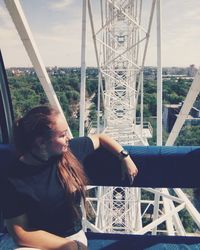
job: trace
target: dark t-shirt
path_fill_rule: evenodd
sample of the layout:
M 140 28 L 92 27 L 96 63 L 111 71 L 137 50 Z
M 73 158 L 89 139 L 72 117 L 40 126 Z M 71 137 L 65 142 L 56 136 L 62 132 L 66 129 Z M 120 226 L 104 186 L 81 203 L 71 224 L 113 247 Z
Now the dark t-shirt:
M 67 198 L 66 193 L 58 177 L 56 165 L 52 163 L 48 165 L 34 166 L 28 165 L 20 161 L 17 161 L 5 182 L 4 188 L 5 188 L 3 200 L 3 214 L 5 219 L 19 216 L 23 214 L 27 214 L 31 228 L 38 230 L 44 230 L 57 235 L 65 237 L 78 232 L 81 228 L 81 220 L 80 199 L 79 195 L 75 194 L 76 206 L 77 214 L 71 207 Z M 81 137 L 70 140 L 69 145 L 71 150 L 80 162 L 82 163 L 86 157 L 94 151 L 93 143 L 89 137 Z

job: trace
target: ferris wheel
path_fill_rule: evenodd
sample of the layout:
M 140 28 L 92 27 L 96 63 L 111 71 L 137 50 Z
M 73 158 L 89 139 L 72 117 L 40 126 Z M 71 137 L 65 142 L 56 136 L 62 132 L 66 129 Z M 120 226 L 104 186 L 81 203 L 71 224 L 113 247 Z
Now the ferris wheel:
M 161 1 L 157 0 L 149 1 L 149 5 L 141 0 L 111 0 L 99 1 L 99 13 L 100 23 L 94 17 L 92 6 L 92 1 L 88 0 L 83 2 L 82 51 L 84 56 L 85 52 L 86 12 L 88 10 L 92 33 L 93 40 L 99 73 L 98 98 L 99 96 L 98 109 L 98 119 L 96 131 L 92 128 L 91 132 L 102 132 L 109 135 L 118 141 L 123 145 L 148 145 L 148 140 L 152 135 L 152 125 L 144 121 L 143 114 L 143 91 L 144 93 L 143 74 L 153 22 L 154 15 L 156 15 L 157 35 L 157 58 L 157 145 L 162 145 L 162 56 L 161 51 L 162 45 L 161 40 L 162 36 Z M 179 189 L 174 189 L 173 192 L 165 188 L 155 189 L 111 187 L 98 187 L 96 191 L 97 198 L 95 203 L 94 199 L 88 199 L 93 210 L 96 210 L 95 228 L 88 222 L 88 226 L 93 230 L 104 232 L 112 232 L 140 234 L 150 232 L 154 235 L 160 233 L 159 226 L 166 221 L 166 229 L 162 232 L 169 235 L 182 235 L 186 234 L 175 204 L 178 198 L 180 201 L 180 206 L 187 202 L 187 206 L 194 220 L 199 224 L 198 217 L 194 216 L 195 209 L 184 193 Z M 194 101 L 198 94 L 190 91 L 190 97 L 186 97 L 191 101 L 185 103 L 188 113 L 191 107 L 192 100 Z M 101 94 L 104 110 L 103 109 L 104 116 L 100 118 L 100 96 Z M 145 225 L 145 217 L 149 217 L 149 210 L 151 210 L 152 217 L 148 226 Z M 173 132 L 166 145 L 173 145 L 172 141 L 176 139 Z M 140 116 L 136 117 L 136 109 L 140 104 Z M 84 70 L 86 58 L 82 57 L 82 70 Z M 178 119 L 179 127 L 181 122 L 183 123 L 184 117 L 183 116 Z M 199 77 L 194 82 L 199 82 Z M 80 119 L 80 125 L 84 123 Z M 165 219 L 161 219 L 164 215 Z
M 81 93 L 80 106 L 80 135 L 84 135 L 85 105 L 85 92 L 86 60 L 85 56 L 86 44 L 86 17 L 88 11 L 91 28 L 95 54 L 99 71 L 98 94 L 98 114 L 97 127 L 93 131 L 106 133 L 124 145 L 148 145 L 148 140 L 152 135 L 152 129 L 150 124 L 145 122 L 143 116 L 143 94 L 145 86 L 143 84 L 143 74 L 153 22 L 154 14 L 157 18 L 157 140 L 157 145 L 162 145 L 162 90 L 161 23 L 161 0 L 148 1 L 148 7 L 143 0 L 99 0 L 99 13 L 94 15 L 91 0 L 83 0 L 82 33 Z M 85 219 L 85 226 L 94 231 L 103 232 L 114 232 L 138 234 L 143 234 L 149 232 L 156 234 L 160 233 L 159 225 L 166 222 L 166 229 L 161 232 L 170 235 L 187 235 L 178 213 L 185 207 L 199 227 L 200 219 L 198 213 L 182 190 L 178 189 L 170 190 L 163 188 L 158 189 L 144 188 L 100 187 L 87 187 L 90 189 L 94 188 L 96 197 L 87 199 L 96 216 L 93 223 Z M 5 0 L 6 5 L 38 76 L 51 104 L 62 110 L 53 89 L 25 16 L 18 0 Z M 186 115 L 199 92 L 200 73 L 198 71 L 184 104 L 182 112 L 175 125 L 175 130 L 170 136 L 167 145 L 172 145 L 182 125 Z M 149 209 L 152 215 L 151 221 L 148 225 L 144 225 L 144 218 L 149 217 Z M 102 99 L 104 109 L 101 117 L 100 100 Z M 136 112 L 138 104 L 140 107 L 140 115 L 138 118 Z M 176 207 L 176 203 L 181 204 Z

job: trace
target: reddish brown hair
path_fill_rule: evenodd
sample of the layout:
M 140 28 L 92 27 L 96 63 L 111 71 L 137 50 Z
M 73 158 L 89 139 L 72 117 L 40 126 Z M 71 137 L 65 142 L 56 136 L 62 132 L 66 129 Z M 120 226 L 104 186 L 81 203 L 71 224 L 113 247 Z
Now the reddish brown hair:
M 55 122 L 57 116 L 60 114 L 58 110 L 49 106 L 38 106 L 29 111 L 24 117 L 19 119 L 15 122 L 13 131 L 14 137 L 14 141 L 16 148 L 17 152 L 22 155 L 31 151 L 34 146 L 36 146 L 35 142 L 38 137 L 41 137 L 47 140 L 51 139 L 53 132 L 52 128 Z M 82 167 L 80 163 L 69 149 L 59 157 L 58 164 L 58 175 L 61 182 L 63 186 L 66 190 L 66 194 L 73 200 L 74 195 L 73 194 L 75 189 L 79 192 L 81 196 L 85 198 L 84 186 L 88 183 Z

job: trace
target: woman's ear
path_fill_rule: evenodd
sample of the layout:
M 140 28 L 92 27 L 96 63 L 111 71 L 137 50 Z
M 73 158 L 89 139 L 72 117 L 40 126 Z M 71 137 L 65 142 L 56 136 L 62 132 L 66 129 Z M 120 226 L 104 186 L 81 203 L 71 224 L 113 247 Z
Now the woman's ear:
M 36 147 L 41 148 L 41 145 L 42 147 L 45 143 L 45 141 L 43 137 L 37 137 L 35 141 L 35 143 Z
M 35 147 L 37 147 L 37 149 L 42 157 L 43 158 L 46 160 L 48 160 L 49 157 L 47 147 L 46 140 L 42 137 L 38 137 L 35 141 Z

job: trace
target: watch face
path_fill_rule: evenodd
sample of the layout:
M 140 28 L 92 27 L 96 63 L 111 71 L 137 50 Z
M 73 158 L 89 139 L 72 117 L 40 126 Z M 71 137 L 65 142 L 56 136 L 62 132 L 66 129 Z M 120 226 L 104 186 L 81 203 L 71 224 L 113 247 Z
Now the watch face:
M 121 154 L 123 157 L 127 157 L 129 154 L 129 152 L 125 150 L 123 150 L 122 149 Z

